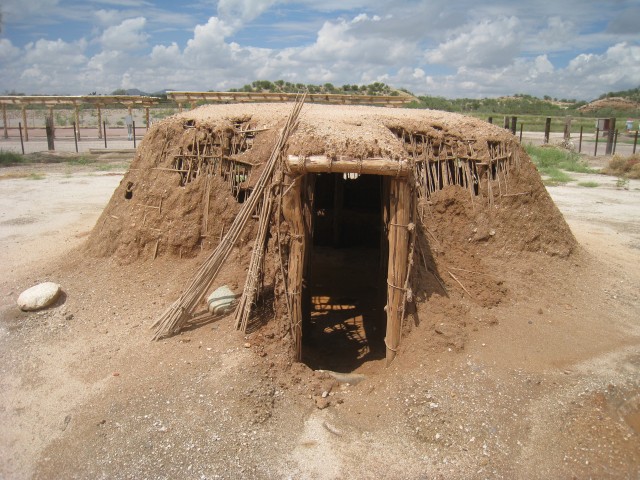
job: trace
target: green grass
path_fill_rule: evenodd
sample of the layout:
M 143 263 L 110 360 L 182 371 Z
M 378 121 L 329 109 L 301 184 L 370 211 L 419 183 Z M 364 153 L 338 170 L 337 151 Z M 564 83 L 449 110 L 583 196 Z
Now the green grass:
M 96 162 L 95 161 L 95 160 L 89 157 L 83 156 L 78 156 L 80 157 L 75 157 L 70 159 L 65 163 L 67 163 L 71 165 L 88 165 Z
M 27 177 L 26 177 L 27 179 L 32 180 L 41 180 L 45 178 L 46 177 L 44 174 L 38 173 L 32 173 Z
M 586 181 L 582 182 L 578 182 L 578 186 L 580 186 L 588 188 L 594 188 L 599 186 L 600 184 L 596 182 L 592 181 Z
M 101 164 L 97 165 L 97 170 L 100 171 L 123 170 L 126 170 L 127 166 L 126 164 L 114 163 L 108 163 L 104 164 Z
M 19 154 L 12 152 L 4 151 L 0 150 L 0 165 L 8 165 L 18 163 L 23 163 L 25 160 L 23 156 Z
M 542 174 L 548 176 L 554 181 L 560 183 L 565 183 L 573 179 L 564 172 L 594 173 L 595 171 L 584 162 L 579 154 L 558 148 L 552 147 L 540 147 L 526 144 L 525 149 L 540 172 Z

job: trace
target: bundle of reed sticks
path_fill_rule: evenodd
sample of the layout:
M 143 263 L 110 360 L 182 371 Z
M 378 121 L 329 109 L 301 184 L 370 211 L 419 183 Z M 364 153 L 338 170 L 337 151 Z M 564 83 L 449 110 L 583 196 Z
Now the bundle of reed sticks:
M 206 292 L 211 286 L 256 208 L 266 191 L 271 185 L 273 174 L 286 146 L 288 139 L 297 126 L 298 118 L 307 94 L 303 94 L 298 97 L 274 147 L 270 157 L 257 182 L 252 193 L 247 200 L 228 231 L 216 248 L 194 275 L 180 297 L 158 318 L 151 328 L 156 330 L 152 340 L 162 339 L 177 333 L 191 317 L 193 312 Z

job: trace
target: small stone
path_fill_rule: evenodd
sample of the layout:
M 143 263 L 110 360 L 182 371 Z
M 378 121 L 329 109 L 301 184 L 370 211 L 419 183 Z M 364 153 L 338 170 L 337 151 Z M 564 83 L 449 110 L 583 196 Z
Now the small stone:
M 71 420 L 71 415 L 67 415 L 64 420 L 63 422 L 62 431 L 65 431 Z
M 327 398 L 317 397 L 316 396 L 315 401 L 316 407 L 321 410 L 326 408 L 330 405 L 330 401 Z
M 57 300 L 61 292 L 61 286 L 52 282 L 44 282 L 28 289 L 21 293 L 17 301 L 19 308 L 24 311 L 35 311 L 49 306 Z
M 247 342 L 248 343 L 244 343 L 244 348 L 250 348 L 251 346 L 251 344 Z
M 327 391 L 323 391 L 322 396 L 322 398 L 326 398 L 328 396 L 328 392 Z

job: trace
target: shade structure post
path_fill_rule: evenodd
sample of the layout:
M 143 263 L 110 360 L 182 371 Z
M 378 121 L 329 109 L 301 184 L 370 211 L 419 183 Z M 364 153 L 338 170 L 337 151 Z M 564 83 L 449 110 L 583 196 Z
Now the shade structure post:
M 80 125 L 80 119 L 79 106 L 76 105 L 74 109 L 75 113 L 75 122 L 77 130 L 77 138 L 79 142 L 81 140 Z
M 6 112 L 6 105 L 3 104 L 2 107 L 3 120 L 4 132 L 4 138 L 7 139 L 9 138 L 8 133 L 7 113 Z
M 24 127 L 24 141 L 29 141 L 29 137 L 27 121 L 26 109 L 23 105 L 22 110 L 22 123 Z
M 302 203 L 302 177 L 286 175 L 284 183 L 289 189 L 282 201 L 282 213 L 290 228 L 289 233 L 290 237 L 288 263 L 287 290 L 288 299 L 291 309 L 291 330 L 293 343 L 294 361 L 301 361 L 302 355 L 302 330 L 303 310 L 302 299 L 303 279 L 306 242 L 304 210 Z
M 98 138 L 101 139 L 103 138 L 102 129 L 102 117 L 101 106 L 99 105 L 95 108 L 97 108 L 97 113 L 98 133 Z
M 385 341 L 386 351 L 386 363 L 387 367 L 394 360 L 400 343 L 405 297 L 405 284 L 408 268 L 408 258 L 412 201 L 411 196 L 411 189 L 407 180 L 403 178 L 391 178 L 389 190 L 389 212 L 388 235 L 389 243 L 387 285 L 387 321 Z

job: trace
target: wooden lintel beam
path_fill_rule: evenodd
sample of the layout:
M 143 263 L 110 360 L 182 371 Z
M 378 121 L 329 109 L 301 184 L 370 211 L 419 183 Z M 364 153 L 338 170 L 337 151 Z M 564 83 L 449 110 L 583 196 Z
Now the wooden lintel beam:
M 396 160 L 388 158 L 371 158 L 361 159 L 343 156 L 339 156 L 334 159 L 326 156 L 302 156 L 288 155 L 287 164 L 290 172 L 295 174 L 314 173 L 352 173 L 381 175 L 399 177 L 405 177 L 409 175 L 412 167 L 410 162 L 405 159 Z

